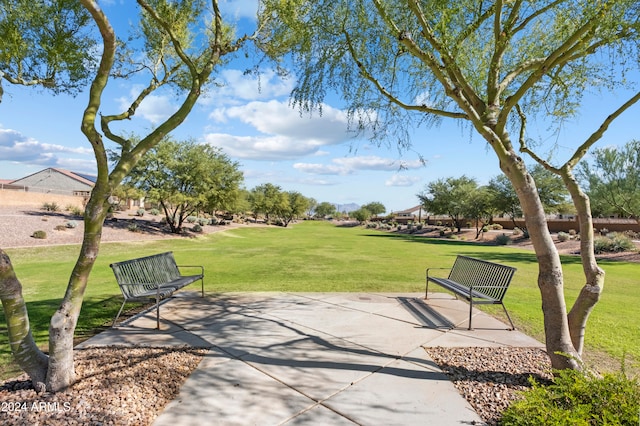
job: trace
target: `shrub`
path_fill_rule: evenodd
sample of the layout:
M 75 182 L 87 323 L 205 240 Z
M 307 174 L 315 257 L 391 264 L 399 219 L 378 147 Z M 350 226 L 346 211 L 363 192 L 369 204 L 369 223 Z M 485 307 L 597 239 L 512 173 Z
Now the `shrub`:
M 52 202 L 50 203 L 45 203 L 42 205 L 42 209 L 46 211 L 55 212 L 61 211 L 59 206 L 56 202 Z
M 604 236 L 599 236 L 594 239 L 594 250 L 596 254 L 616 252 L 633 251 L 635 250 L 635 246 L 632 240 L 625 235 L 620 233 L 611 233 Z
M 520 228 L 516 227 L 513 230 L 513 235 L 516 236 L 521 235 L 523 232 Z
M 143 217 L 146 211 L 144 208 L 138 208 L 136 212 L 136 216 L 142 217 L 142 215 Z
M 192 224 L 197 222 L 197 217 L 195 216 L 188 216 L 186 219 L 187 222 Z
M 210 220 L 206 218 L 199 218 L 198 217 L 197 222 L 200 226 L 204 226 L 209 224 L 210 222 Z
M 640 384 L 637 379 L 628 378 L 624 373 L 606 373 L 600 377 L 592 373 L 566 369 L 556 372 L 553 382 L 545 386 L 531 379 L 532 388 L 522 393 L 523 398 L 512 403 L 502 414 L 502 424 L 515 425 L 550 424 L 581 425 L 637 425 L 640 409 Z
M 70 205 L 66 207 L 66 210 L 70 212 L 72 215 L 77 216 L 83 216 L 84 214 L 84 210 L 81 208 L 77 206 L 73 205 Z
M 32 235 L 33 238 L 40 239 L 45 239 L 47 238 L 47 234 L 45 231 L 41 230 L 36 230 Z
M 73 229 L 77 227 L 77 222 L 72 220 L 65 222 L 65 226 L 68 228 Z
M 419 230 L 422 230 L 423 228 L 423 223 L 418 223 L 416 227 L 418 231 Z
M 640 240 L 640 234 L 639 232 L 635 232 L 631 230 L 628 230 L 623 232 L 623 234 L 627 236 L 629 238 L 633 240 Z
M 133 222 L 128 225 L 127 229 L 132 232 L 138 232 L 138 227 L 137 223 Z
M 160 213 L 159 209 L 155 208 L 151 208 L 153 209 L 149 209 L 151 210 L 149 211 L 151 215 L 156 216 L 160 214 Z
M 557 235 L 558 241 L 560 242 L 564 242 L 569 240 L 570 239 L 570 235 L 567 233 L 563 232 L 559 232 Z
M 501 224 L 495 223 L 491 225 L 491 229 L 496 230 L 502 230 L 503 228 L 503 226 Z
M 195 232 L 199 233 L 203 232 L 203 229 L 201 225 L 200 224 L 196 224 L 192 227 L 192 231 Z
M 439 233 L 440 236 L 444 236 L 446 234 L 445 230 L 440 230 Z
M 575 237 L 577 234 L 576 230 L 574 229 L 570 229 L 568 232 L 571 237 Z
M 54 229 L 58 231 L 64 231 L 68 228 L 66 226 L 61 224 L 62 225 L 57 225 Z
M 497 236 L 495 240 L 496 244 L 501 245 L 508 245 L 512 243 L 512 241 L 510 237 L 504 233 L 501 233 L 503 234 Z

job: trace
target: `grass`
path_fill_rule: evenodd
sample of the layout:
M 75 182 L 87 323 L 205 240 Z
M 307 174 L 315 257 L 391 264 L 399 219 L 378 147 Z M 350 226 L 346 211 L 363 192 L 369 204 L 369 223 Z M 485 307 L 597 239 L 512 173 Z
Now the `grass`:
M 456 240 L 443 240 L 388 233 L 361 228 L 338 227 L 326 222 L 303 222 L 289 228 L 269 227 L 247 227 L 209 235 L 194 239 L 103 244 L 89 283 L 76 334 L 80 337 L 89 336 L 109 325 L 121 303 L 121 297 L 109 266 L 111 262 L 172 250 L 179 264 L 202 264 L 205 268 L 205 289 L 208 293 L 234 291 L 362 292 L 367 291 L 396 292 L 421 292 L 424 288 L 424 269 L 429 266 L 450 266 L 458 253 L 511 265 L 518 269 L 504 302 L 519 329 L 543 341 L 543 329 L 540 294 L 536 284 L 537 264 L 533 252 L 507 247 L 487 246 Z M 587 351 L 603 352 L 616 359 L 640 353 L 640 334 L 636 332 L 640 317 L 640 295 L 637 278 L 638 264 L 602 260 L 600 264 L 607 273 L 605 290 L 588 323 L 586 341 Z M 49 247 L 7 250 L 22 284 L 30 315 L 33 332 L 38 344 L 46 349 L 49 319 L 58 306 L 78 252 L 78 246 Z M 578 257 L 563 257 L 567 305 L 571 306 L 583 284 L 582 269 Z M 18 371 L 11 361 L 4 316 L 0 311 L 0 376 L 6 379 Z M 491 314 L 501 315 L 501 307 L 485 307 Z

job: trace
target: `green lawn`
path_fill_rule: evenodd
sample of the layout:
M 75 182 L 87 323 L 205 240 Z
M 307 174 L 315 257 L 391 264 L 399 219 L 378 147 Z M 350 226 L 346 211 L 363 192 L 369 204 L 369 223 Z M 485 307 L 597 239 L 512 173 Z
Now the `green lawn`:
M 518 269 L 504 301 L 518 328 L 541 340 L 543 330 L 540 297 L 536 282 L 537 263 L 532 252 L 508 247 L 484 246 L 457 240 L 442 240 L 394 234 L 360 228 L 337 227 L 328 222 L 301 222 L 289 228 L 271 227 L 246 227 L 193 239 L 103 244 L 90 280 L 77 331 L 78 336 L 89 335 L 112 321 L 122 300 L 108 263 L 165 251 L 173 251 L 179 264 L 202 264 L 205 268 L 205 289 L 208 293 L 231 291 L 347 291 L 419 292 L 424 290 L 424 271 L 426 267 L 450 266 L 458 253 L 511 265 Z M 588 351 L 603 351 L 618 359 L 640 354 L 640 334 L 636 331 L 640 316 L 640 297 L 637 275 L 640 265 L 620 262 L 600 262 L 607 273 L 605 290 L 588 323 L 586 342 Z M 63 294 L 78 250 L 77 246 L 56 247 L 7 250 L 23 285 L 34 335 L 39 344 L 46 345 L 48 321 Z M 564 257 L 567 303 L 571 304 L 583 284 L 581 266 L 577 257 Z M 0 312 L 0 374 L 5 378 L 16 373 L 15 366 L 11 365 L 4 315 Z M 492 314 L 501 315 L 501 307 L 487 307 Z

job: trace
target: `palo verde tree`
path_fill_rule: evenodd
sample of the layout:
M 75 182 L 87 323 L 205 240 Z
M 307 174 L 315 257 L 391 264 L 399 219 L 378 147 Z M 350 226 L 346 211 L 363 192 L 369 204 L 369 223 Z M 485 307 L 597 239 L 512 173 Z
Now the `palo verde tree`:
M 563 207 L 569 195 L 560 177 L 547 170 L 539 164 L 535 164 L 530 170 L 530 174 L 534 178 L 540 199 L 547 213 L 555 212 Z M 490 180 L 487 188 L 491 197 L 493 206 L 498 212 L 509 215 L 515 228 L 516 225 L 515 219 L 523 216 L 522 209 L 516 192 L 508 178 L 504 175 L 498 175 Z
M 470 205 L 473 201 L 473 193 L 478 190 L 478 185 L 475 179 L 465 176 L 458 178 L 451 177 L 444 179 L 439 179 L 428 184 L 423 192 L 416 195 L 424 207 L 430 214 L 449 216 L 455 228 L 460 232 L 467 214 L 471 211 Z
M 566 160 L 546 161 L 547 154 L 535 152 L 527 131 L 527 123 L 540 118 L 555 124 L 579 111 L 584 93 L 600 88 L 609 91 L 638 85 L 627 78 L 628 67 L 637 67 L 640 6 L 638 0 L 459 0 L 455 1 L 385 0 L 264 0 L 261 16 L 269 21 L 261 38 L 265 50 L 274 57 L 291 53 L 298 82 L 293 92 L 294 104 L 305 112 L 319 107 L 328 93 L 342 94 L 355 128 L 365 129 L 377 140 L 397 140 L 404 146 L 410 144 L 409 132 L 419 124 L 431 125 L 445 119 L 466 124 L 485 140 L 518 195 L 539 266 L 537 283 L 541 294 L 547 352 L 555 369 L 579 368 L 587 319 L 604 289 L 604 273 L 595 260 L 589 200 L 573 175 L 574 167 L 617 117 L 638 101 L 640 93 L 634 93 L 615 110 L 603 112 L 603 121 L 585 141 L 562 140 L 563 146 L 571 146 L 573 151 Z M 535 183 L 520 154 L 526 153 L 549 170 L 561 176 L 575 206 L 580 223 L 581 253 L 585 285 L 568 313 L 566 304 L 561 260 L 547 227 L 545 211 Z
M 97 36 L 91 30 L 93 22 L 90 15 L 80 2 L 73 0 L 40 1 L 20 0 L 0 0 L 0 103 L 3 99 L 3 83 L 44 88 L 56 94 L 62 92 L 75 94 L 85 86 L 97 66 L 94 51 L 97 47 Z
M 143 157 L 125 180 L 126 183 L 138 189 L 151 201 L 155 201 L 161 206 L 172 233 L 180 233 L 185 219 L 199 211 L 212 211 L 225 204 L 230 205 L 237 196 L 243 176 L 238 163 L 230 160 L 220 149 L 204 144 L 198 144 L 192 140 L 182 142 L 166 139 L 153 148 Z
M 622 217 L 630 217 L 640 221 L 640 141 L 633 140 L 618 148 L 610 147 L 595 149 L 587 162 L 582 162 L 578 172 L 585 185 L 595 211 L 600 214 L 616 214 Z
M 95 0 L 80 0 L 91 16 L 102 40 L 100 63 L 88 93 L 88 102 L 82 117 L 81 128 L 94 152 L 97 165 L 97 179 L 86 208 L 83 241 L 77 261 L 70 275 L 66 292 L 49 325 L 49 353 L 45 354 L 36 345 L 31 334 L 26 304 L 22 295 L 22 287 L 5 252 L 0 249 L 0 296 L 5 314 L 12 352 L 19 365 L 30 376 L 37 391 L 59 391 L 74 383 L 73 342 L 74 332 L 91 270 L 98 255 L 103 224 L 109 209 L 109 197 L 143 156 L 184 121 L 209 82 L 213 73 L 224 61 L 225 56 L 237 51 L 250 37 L 233 38 L 230 27 L 224 23 L 217 0 L 206 1 L 136 0 L 140 13 L 138 27 L 140 40 L 128 42 L 127 52 L 118 45 L 115 32 L 108 19 Z M 147 134 L 135 139 L 118 134 L 112 125 L 134 118 L 142 100 L 164 88 L 173 90 L 178 106 L 170 116 Z M 148 83 L 122 112 L 113 114 L 101 113 L 103 91 L 113 75 L 131 78 L 137 69 Z M 105 142 L 111 142 L 119 151 L 119 159 L 110 169 Z
M 307 209 L 310 203 L 310 200 L 297 191 L 288 191 L 285 194 L 286 202 L 280 214 L 283 221 L 284 226 L 287 227 L 289 223 L 293 220 L 299 218 Z

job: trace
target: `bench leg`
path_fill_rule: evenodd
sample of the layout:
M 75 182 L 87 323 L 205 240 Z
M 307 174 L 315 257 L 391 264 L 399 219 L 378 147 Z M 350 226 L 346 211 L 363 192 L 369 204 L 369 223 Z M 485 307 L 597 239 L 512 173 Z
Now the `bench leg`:
M 506 315 L 510 323 L 511 327 L 511 329 L 509 330 L 514 331 L 515 329 L 515 327 L 508 312 L 505 307 L 504 304 L 501 303 L 501 304 Z
M 115 327 L 117 320 L 121 314 L 122 311 L 126 303 L 126 300 L 124 300 L 122 305 L 120 309 L 113 322 L 112 327 L 112 328 Z
M 159 286 L 158 289 L 156 296 L 156 301 L 157 327 L 155 327 L 159 330 L 160 330 L 159 315 L 159 310 L 160 306 L 159 305 L 160 300 L 159 291 Z

